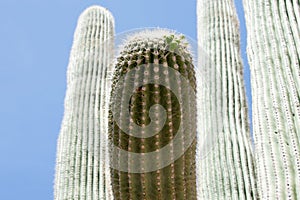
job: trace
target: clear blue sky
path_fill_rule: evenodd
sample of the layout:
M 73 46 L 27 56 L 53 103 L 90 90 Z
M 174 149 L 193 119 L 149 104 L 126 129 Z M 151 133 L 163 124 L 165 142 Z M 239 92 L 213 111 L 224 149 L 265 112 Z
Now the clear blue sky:
M 53 185 L 56 149 L 56 143 L 63 114 L 63 107 L 66 85 L 66 72 L 73 35 L 78 17 L 83 10 L 90 5 L 101 5 L 109 9 L 114 14 L 116 25 L 116 34 L 133 28 L 150 27 L 161 27 L 175 30 L 196 39 L 196 0 L 81 0 L 53 0 L 49 1 L 33 0 L 0 0 L 0 89 L 1 93 L 0 108 L 0 200 L 48 200 L 53 199 Z M 243 19 L 241 23 L 242 37 L 242 53 L 245 64 L 246 54 L 245 49 L 246 39 Z M 249 73 L 246 69 L 247 91 L 249 97 Z M 239 0 L 237 7 L 241 17 L 243 14 Z

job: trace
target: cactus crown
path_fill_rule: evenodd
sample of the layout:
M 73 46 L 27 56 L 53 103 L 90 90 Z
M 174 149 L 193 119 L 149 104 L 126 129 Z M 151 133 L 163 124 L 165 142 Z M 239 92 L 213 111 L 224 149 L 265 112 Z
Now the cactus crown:
M 177 70 L 185 76 L 183 72 L 183 68 L 178 67 L 182 64 L 189 65 L 193 65 L 193 74 L 194 72 L 194 63 L 192 58 L 194 57 L 191 47 L 184 35 L 178 34 L 174 31 L 169 30 L 165 29 L 152 29 L 148 30 L 144 30 L 133 34 L 126 37 L 121 46 L 120 44 L 119 49 L 116 66 L 115 73 L 123 72 L 126 73 L 130 69 L 139 65 L 152 63 L 155 64 L 164 64 L 168 63 L 168 66 Z M 181 63 L 175 63 L 175 62 L 170 60 L 175 60 Z M 124 66 L 121 69 L 120 66 Z M 115 83 L 118 80 L 114 80 Z
M 191 54 L 191 49 L 184 35 L 177 34 L 173 31 L 162 29 L 147 30 L 143 31 L 130 35 L 124 40 L 123 44 L 119 47 L 120 51 L 120 57 L 125 56 L 134 52 L 137 52 L 141 54 L 144 52 L 146 53 L 151 51 L 157 55 L 161 55 L 162 51 L 167 52 L 174 52 L 179 55 L 186 56 L 192 59 Z

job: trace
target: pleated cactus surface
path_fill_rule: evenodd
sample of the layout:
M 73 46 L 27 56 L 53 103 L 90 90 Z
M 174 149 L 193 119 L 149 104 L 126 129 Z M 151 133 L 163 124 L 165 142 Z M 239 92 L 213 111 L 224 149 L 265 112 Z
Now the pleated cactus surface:
M 248 45 L 247 49 L 251 73 L 253 101 L 253 127 L 257 165 L 258 179 L 258 187 L 261 199 L 300 199 L 300 63 L 300 5 L 299 0 L 286 0 L 282 1 L 262 0 L 243 0 L 246 18 L 246 23 L 248 35 Z
M 74 36 L 74 41 L 71 52 L 67 74 L 67 90 L 65 100 L 65 109 L 61 129 L 58 140 L 54 195 L 54 199 L 58 200 L 89 199 L 112 199 L 109 185 L 110 180 L 106 149 L 105 145 L 105 137 L 107 137 L 107 115 L 108 109 L 105 110 L 106 105 L 105 98 L 107 92 L 106 71 L 110 70 L 109 66 L 113 53 L 112 49 L 113 45 L 112 39 L 114 34 L 114 21 L 112 16 L 108 10 L 99 6 L 92 6 L 84 11 L 79 18 L 77 27 Z
M 126 39 L 120 49 L 120 53 L 117 59 L 112 85 L 112 96 L 118 96 L 112 99 L 109 114 L 109 137 L 114 146 L 129 154 L 115 153 L 111 159 L 114 166 L 111 171 L 114 200 L 146 200 L 185 199 L 191 200 L 196 199 L 195 152 L 196 142 L 196 99 L 195 95 L 196 89 L 195 72 L 191 54 L 185 41 L 184 37 L 167 30 L 154 29 L 135 33 Z M 146 128 L 152 126 L 151 130 L 146 137 Z M 115 112 L 115 107 L 122 107 L 119 112 Z M 185 79 L 188 86 L 183 85 Z M 166 154 L 163 148 L 168 149 Z M 158 112 L 161 108 L 164 112 Z M 134 155 L 138 158 L 133 159 Z
M 247 106 L 243 76 L 243 68 L 241 60 L 239 42 L 239 24 L 233 0 L 198 0 L 197 4 L 198 34 L 198 48 L 202 49 L 209 61 L 204 63 L 199 64 L 207 86 L 199 91 L 202 98 L 200 105 L 201 130 L 199 140 L 211 135 L 213 141 L 203 141 L 205 142 L 212 142 L 212 148 L 207 150 L 206 154 L 202 156 L 197 160 L 198 168 L 198 199 L 205 199 L 209 200 L 222 199 L 257 199 L 254 160 L 251 144 Z

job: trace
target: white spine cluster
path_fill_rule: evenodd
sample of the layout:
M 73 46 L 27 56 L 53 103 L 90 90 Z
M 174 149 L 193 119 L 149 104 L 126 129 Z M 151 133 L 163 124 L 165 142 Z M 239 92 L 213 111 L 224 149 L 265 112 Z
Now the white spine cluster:
M 258 178 L 258 187 L 261 199 L 300 199 L 300 89 L 300 5 L 299 0 L 283 0 L 279 1 L 267 0 L 244 0 L 248 38 L 248 55 L 251 71 L 253 102 L 253 125 L 256 154 Z
M 92 6 L 84 11 L 79 18 L 77 27 L 74 36 L 74 41 L 71 52 L 70 57 L 67 75 L 67 90 L 65 100 L 65 112 L 58 140 L 54 197 L 55 200 L 92 199 L 112 199 L 112 192 L 111 188 L 108 164 L 107 145 L 107 105 L 106 98 L 109 93 L 106 72 L 110 70 L 110 63 L 112 59 L 113 53 L 114 19 L 109 11 L 99 6 Z
M 206 156 L 198 160 L 198 195 L 199 199 L 257 199 L 257 195 L 255 177 L 254 159 L 251 146 L 248 115 L 243 76 L 243 68 L 240 54 L 239 39 L 239 24 L 233 0 L 198 0 L 197 10 L 199 47 L 206 52 L 210 60 L 203 66 L 199 66 L 200 71 L 204 71 L 206 86 L 202 92 L 203 99 L 201 113 L 201 129 L 200 135 L 215 135 L 212 142 L 213 147 Z M 201 61 L 201 54 L 198 59 Z M 207 138 L 201 136 L 200 139 Z

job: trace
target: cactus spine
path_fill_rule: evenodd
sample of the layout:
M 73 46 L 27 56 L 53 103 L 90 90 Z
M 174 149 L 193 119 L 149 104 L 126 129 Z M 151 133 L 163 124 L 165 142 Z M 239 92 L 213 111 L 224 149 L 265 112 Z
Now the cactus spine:
M 206 91 L 203 91 L 203 99 L 201 113 L 203 130 L 207 130 L 207 134 L 216 135 L 212 148 L 208 155 L 199 160 L 198 179 L 198 187 L 199 199 L 256 199 L 257 195 L 255 179 L 255 173 L 254 160 L 251 145 L 248 121 L 248 115 L 243 76 L 243 68 L 240 55 L 239 39 L 239 27 L 238 20 L 233 0 L 214 0 L 210 1 L 202 0 L 198 0 L 197 10 L 198 28 L 198 37 L 199 47 L 203 49 L 209 56 L 210 62 L 202 67 L 205 72 L 205 80 L 207 83 Z
M 67 75 L 67 90 L 65 100 L 65 111 L 61 129 L 58 140 L 54 195 L 54 199 L 60 200 L 65 199 L 111 199 L 111 195 L 109 189 L 110 176 L 105 177 L 105 173 L 108 174 L 109 168 L 104 164 L 107 163 L 105 151 L 105 133 L 107 136 L 107 117 L 103 108 L 105 107 L 106 81 L 106 71 L 109 70 L 109 63 L 111 59 L 112 39 L 114 32 L 114 21 L 112 16 L 108 10 L 98 6 L 92 6 L 83 12 L 79 18 L 77 27 L 74 36 L 74 41 L 71 52 Z
M 244 4 L 246 16 L 246 22 L 248 34 L 248 55 L 251 71 L 253 102 L 253 127 L 256 153 L 258 177 L 258 186 L 260 193 L 261 199 L 300 199 L 300 194 L 299 190 L 300 186 L 300 64 L 300 6 L 299 1 L 295 0 L 276 1 L 266 0 L 244 0 Z
M 135 34 L 128 39 L 123 46 L 119 57 L 118 57 L 112 84 L 112 95 L 116 89 L 116 86 L 121 76 L 127 73 L 131 70 L 135 69 L 135 75 L 125 79 L 120 95 L 120 104 L 124 106 L 130 110 L 130 120 L 126 118 L 122 119 L 123 113 L 113 113 L 111 109 L 115 106 L 121 106 L 115 101 L 111 102 L 109 117 L 109 133 L 114 145 L 126 151 L 140 154 L 158 151 L 172 140 L 176 136 L 179 124 L 181 124 L 184 133 L 178 145 L 182 148 L 190 132 L 196 132 L 195 96 L 190 95 L 186 88 L 181 88 L 181 83 L 179 78 L 175 76 L 171 76 L 165 71 L 157 67 L 161 65 L 166 69 L 169 67 L 177 71 L 182 76 L 189 80 L 194 92 L 196 89 L 195 77 L 191 54 L 179 36 L 175 35 L 171 32 L 158 29 L 159 30 L 144 31 Z M 196 199 L 195 151 L 196 141 L 194 137 L 191 145 L 183 155 L 178 159 L 165 167 L 152 171 L 141 173 L 134 173 L 123 171 L 116 169 L 112 169 L 112 180 L 114 196 L 116 200 L 140 200 L 145 199 L 149 200 L 180 199 Z M 166 122 L 161 130 L 156 125 L 154 130 L 158 130 L 156 135 L 146 138 L 142 138 L 134 137 L 123 131 L 114 120 L 116 115 L 120 115 L 124 126 L 128 128 L 129 132 L 132 130 L 129 125 L 131 120 L 136 124 L 142 127 L 148 125 L 151 121 L 149 117 L 149 108 L 155 104 L 159 104 L 165 108 L 167 115 Z M 173 148 L 168 155 L 163 154 L 159 154 L 151 160 L 140 160 L 140 165 L 147 164 L 163 162 L 168 157 L 172 157 L 177 149 Z M 170 89 L 159 84 L 163 78 L 167 82 L 173 81 L 172 85 L 176 88 L 176 91 Z M 157 83 L 151 84 L 145 84 L 150 77 L 157 77 Z M 129 91 L 125 89 L 132 85 L 137 85 L 141 83 L 144 85 Z M 179 104 L 178 100 L 182 100 L 184 105 L 188 106 L 188 110 L 181 110 L 182 105 Z M 132 94 L 129 105 L 124 96 Z M 127 164 L 129 169 L 131 163 L 129 157 L 126 161 L 119 161 Z M 123 159 L 119 154 L 114 159 L 118 161 Z M 143 65 L 146 67 L 142 69 L 138 67 Z M 143 136 L 143 130 L 139 133 Z M 176 97 L 174 93 L 180 94 Z M 156 117 L 160 120 L 161 116 Z

